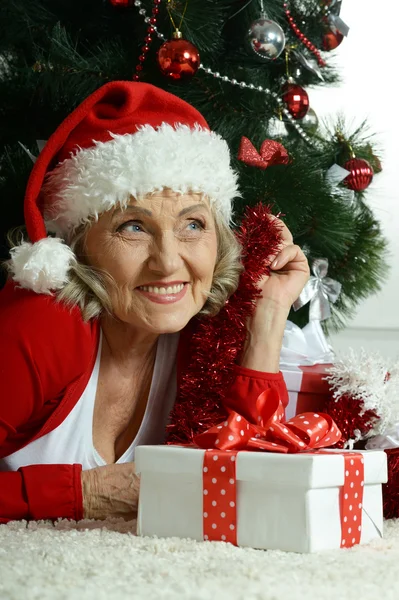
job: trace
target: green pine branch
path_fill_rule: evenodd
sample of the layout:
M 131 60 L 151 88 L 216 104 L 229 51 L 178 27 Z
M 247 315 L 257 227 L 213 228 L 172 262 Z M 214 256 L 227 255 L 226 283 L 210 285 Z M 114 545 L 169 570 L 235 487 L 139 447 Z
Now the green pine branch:
M 240 181 L 242 197 L 235 202 L 236 223 L 247 205 L 263 201 L 282 214 L 297 243 L 303 246 L 311 263 L 315 258 L 326 257 L 329 261 L 329 275 L 342 283 L 342 294 L 333 309 L 333 317 L 324 325 L 327 331 L 342 328 L 360 302 L 380 288 L 388 271 L 386 263 L 387 245 L 378 222 L 367 204 L 368 191 L 355 195 L 343 185 L 332 185 L 326 173 L 334 163 L 345 164 L 349 144 L 356 156 L 368 160 L 377 174 L 381 167 L 381 151 L 366 124 L 353 130 L 342 116 L 311 134 L 311 143 L 306 143 L 281 113 L 273 93 L 281 97 L 283 84 L 287 78 L 287 66 L 284 53 L 274 61 L 261 60 L 249 47 L 248 32 L 250 24 L 261 15 L 258 0 L 189 0 L 172 0 L 169 6 L 174 23 L 179 24 L 184 13 L 181 29 L 184 37 L 198 48 L 203 65 L 238 83 L 234 85 L 201 69 L 189 83 L 182 84 L 166 80 L 159 70 L 155 56 L 162 42 L 154 33 L 141 78 L 176 94 L 196 107 L 206 118 L 210 126 L 227 140 Z M 152 0 L 142 0 L 141 7 L 114 8 L 108 0 L 2 0 L 0 8 L 0 199 L 4 211 L 0 246 L 3 259 L 7 256 L 5 236 L 7 230 L 23 223 L 23 194 L 33 164 L 19 143 L 37 155 L 36 139 L 47 139 L 64 118 L 89 94 L 107 81 L 132 78 L 148 28 L 138 8 L 144 8 L 151 16 Z M 300 65 L 292 50 L 300 51 L 310 62 L 316 59 L 298 39 L 288 25 L 282 2 L 263 0 L 267 15 L 283 28 L 289 50 L 289 72 L 302 87 L 327 86 L 339 81 L 333 53 L 321 53 L 328 65 L 320 70 L 324 79 Z M 258 150 L 264 140 L 271 137 L 283 143 L 290 155 L 290 164 L 272 166 L 264 170 L 249 166 L 237 159 L 241 136 L 248 137 Z M 320 50 L 327 25 L 323 0 L 290 0 L 291 15 L 304 34 Z M 166 39 L 171 39 L 173 28 L 164 0 L 161 4 L 156 26 Z M 308 318 L 308 306 L 290 316 L 297 324 L 304 325 Z M 269 90 L 272 94 L 239 86 L 239 82 Z M 280 134 L 275 134 L 275 123 L 282 117 Z

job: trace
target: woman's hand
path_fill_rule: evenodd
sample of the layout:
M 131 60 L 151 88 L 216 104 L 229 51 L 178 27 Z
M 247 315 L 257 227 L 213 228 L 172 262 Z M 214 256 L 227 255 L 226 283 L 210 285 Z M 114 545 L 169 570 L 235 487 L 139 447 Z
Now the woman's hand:
M 255 312 L 247 324 L 248 336 L 240 361 L 242 366 L 255 370 L 270 372 L 279 372 L 279 360 L 285 325 L 291 306 L 298 297 L 309 278 L 309 268 L 307 260 L 301 248 L 293 243 L 292 235 L 284 223 L 278 218 L 271 216 L 270 218 L 276 221 L 281 229 L 281 244 L 277 254 L 269 257 L 270 274 L 264 276 L 258 285 L 261 291 L 262 295 L 257 301 Z
M 124 463 L 122 464 L 112 464 L 83 471 L 81 475 L 82 480 L 83 502 L 83 508 L 84 518 L 91 519 L 104 519 L 108 517 L 121 517 L 128 521 L 136 518 L 138 505 L 140 480 L 135 471 L 135 467 L 134 463 Z
M 269 257 L 269 262 L 271 271 L 268 276 L 264 276 L 259 285 L 262 292 L 262 298 L 258 300 L 256 312 L 261 311 L 264 305 L 269 308 L 271 304 L 284 310 L 288 313 L 292 305 L 298 297 L 309 278 L 309 267 L 307 259 L 299 246 L 293 244 L 293 238 L 291 233 L 285 224 L 279 219 L 275 217 L 271 217 L 281 230 L 281 244 L 278 253 Z

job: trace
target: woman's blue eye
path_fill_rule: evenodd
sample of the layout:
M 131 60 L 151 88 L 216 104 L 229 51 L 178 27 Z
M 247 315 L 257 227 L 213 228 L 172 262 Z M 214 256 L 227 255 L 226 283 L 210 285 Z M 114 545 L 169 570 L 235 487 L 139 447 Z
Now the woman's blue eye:
M 198 230 L 203 229 L 203 224 L 199 221 L 191 221 L 188 226 L 191 230 L 195 231 Z
M 137 222 L 133 221 L 128 221 L 130 222 L 125 223 L 118 228 L 119 232 L 120 231 L 140 232 L 143 231 L 141 224 Z
M 136 233 L 140 233 L 144 231 L 141 221 L 129 221 L 120 225 L 117 230 L 119 232 Z M 204 229 L 204 225 L 201 221 L 197 220 L 193 220 L 186 226 L 192 231 L 199 231 Z

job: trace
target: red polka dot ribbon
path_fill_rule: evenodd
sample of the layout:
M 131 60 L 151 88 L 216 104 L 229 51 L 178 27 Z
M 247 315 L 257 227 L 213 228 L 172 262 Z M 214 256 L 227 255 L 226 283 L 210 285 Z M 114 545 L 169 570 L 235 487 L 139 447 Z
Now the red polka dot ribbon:
M 351 452 L 341 453 L 344 458 L 344 483 L 340 491 L 340 510 L 341 532 L 340 548 L 348 548 L 360 543 L 361 538 L 364 483 L 364 458 L 361 453 Z M 326 454 L 337 455 L 337 452 L 320 451 L 320 453 L 308 453 L 308 455 L 317 454 Z
M 215 451 L 209 450 L 204 454 L 203 473 L 203 521 L 204 539 L 211 541 L 225 541 L 237 545 L 237 538 L 236 529 L 237 525 L 236 508 L 236 452 L 228 451 Z
M 344 456 L 345 473 L 344 484 L 341 490 L 340 504 L 341 512 L 341 547 L 350 547 L 360 543 L 362 524 L 362 512 L 364 484 L 364 459 L 361 453 L 345 453 Z
M 236 458 L 237 452 L 227 451 L 207 450 L 204 455 L 203 470 L 203 536 L 206 541 L 225 541 L 237 546 L 237 519 Z M 343 453 L 344 459 L 344 484 L 340 491 L 341 548 L 348 548 L 360 543 L 362 526 L 362 515 L 364 480 L 364 458 L 360 453 Z
M 226 421 L 195 437 L 194 441 L 197 446 L 207 449 L 204 456 L 203 471 L 203 523 L 204 539 L 211 541 L 225 541 L 237 545 L 236 481 L 236 456 L 239 450 L 257 450 L 288 453 L 293 453 L 326 448 L 333 445 L 341 439 L 341 432 L 328 414 L 304 413 L 284 422 L 284 409 L 275 390 L 270 389 L 264 392 L 258 397 L 256 405 L 257 423 L 252 423 L 236 412 L 231 412 Z M 362 521 L 362 511 L 364 480 L 364 459 L 360 453 L 343 453 L 345 473 L 340 499 L 341 547 L 350 547 L 360 542 Z
M 277 391 L 273 389 L 269 389 L 259 395 L 256 404 L 257 423 L 251 423 L 241 415 L 236 412 L 232 411 L 225 422 L 213 427 L 194 438 L 194 443 L 201 448 L 225 450 L 258 450 L 287 453 L 293 453 L 313 449 L 330 447 L 339 441 L 341 437 L 341 433 L 334 421 L 328 414 L 310 412 L 297 415 L 288 421 L 284 421 L 285 413 Z

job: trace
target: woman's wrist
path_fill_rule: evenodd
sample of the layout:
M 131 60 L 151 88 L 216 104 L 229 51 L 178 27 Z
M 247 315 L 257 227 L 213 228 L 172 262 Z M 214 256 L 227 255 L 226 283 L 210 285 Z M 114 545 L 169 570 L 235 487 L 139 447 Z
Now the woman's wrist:
M 243 367 L 253 370 L 265 372 L 275 373 L 279 372 L 279 366 L 282 343 L 284 332 L 289 310 L 275 305 L 271 305 L 262 309 L 262 314 L 256 313 L 248 328 L 247 339 L 240 357 L 238 364 Z
M 81 473 L 83 504 L 83 518 L 104 519 L 108 517 L 121 517 L 127 520 L 131 520 L 137 517 L 140 479 L 135 470 L 135 466 L 133 462 L 126 463 L 113 463 L 87 470 Z
M 96 518 L 96 513 L 97 511 L 93 501 L 95 497 L 94 491 L 96 487 L 96 481 L 95 483 L 96 474 L 95 469 L 89 469 L 91 470 L 82 471 L 81 474 L 82 489 L 83 503 L 83 518 L 88 519 L 92 518 Z

